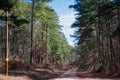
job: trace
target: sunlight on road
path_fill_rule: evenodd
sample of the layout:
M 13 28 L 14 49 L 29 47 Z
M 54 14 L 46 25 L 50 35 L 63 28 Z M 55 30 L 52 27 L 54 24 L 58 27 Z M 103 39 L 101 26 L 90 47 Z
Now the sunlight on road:
M 62 75 L 55 79 L 52 80 L 77 80 L 77 77 L 76 72 L 77 68 L 74 68 L 68 71 Z
M 69 70 L 57 78 L 53 79 L 49 79 L 52 80 L 120 80 L 119 78 L 113 79 L 108 79 L 100 78 L 96 78 L 92 77 L 94 78 L 90 77 L 78 77 L 76 73 L 77 68 L 72 68 L 74 69 Z
M 53 79 L 56 80 L 78 80 L 74 78 L 59 78 L 57 79 Z
M 120 79 L 106 79 L 94 78 L 59 78 L 57 79 L 53 79 L 56 80 L 120 80 Z

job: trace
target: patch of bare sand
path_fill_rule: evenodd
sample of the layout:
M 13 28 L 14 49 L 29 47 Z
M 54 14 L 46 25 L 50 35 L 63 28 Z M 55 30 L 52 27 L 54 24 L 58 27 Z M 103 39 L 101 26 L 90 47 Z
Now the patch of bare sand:
M 9 71 L 9 75 L 7 79 L 6 76 L 4 74 L 0 74 L 0 80 L 47 80 L 55 78 L 64 73 L 66 71 L 60 70 L 56 70 L 42 69 L 34 69 L 36 70 L 24 71 Z
M 8 76 L 0 75 L 0 80 L 32 80 L 32 79 L 25 75 L 23 76 Z
M 77 70 L 78 69 L 72 69 L 70 70 L 69 70 L 57 78 L 53 79 L 49 79 L 52 80 L 120 80 L 120 78 L 112 78 L 114 79 L 105 78 L 98 76 L 95 75 L 87 71 L 82 72 Z
M 120 80 L 119 78 L 117 79 L 107 79 L 101 78 L 103 79 L 97 78 L 79 78 L 74 80 Z
M 77 70 L 76 72 L 77 76 L 77 79 L 75 80 L 120 80 L 120 78 L 105 78 L 105 76 L 102 76 L 91 73 L 88 71 L 86 71 L 82 72 Z

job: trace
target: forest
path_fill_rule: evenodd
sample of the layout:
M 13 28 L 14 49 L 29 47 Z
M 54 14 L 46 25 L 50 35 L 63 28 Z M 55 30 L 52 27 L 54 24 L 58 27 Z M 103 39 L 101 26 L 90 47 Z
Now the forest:
M 80 55 L 79 61 L 77 63 L 82 70 L 89 70 L 92 72 L 101 73 L 108 76 L 120 77 L 120 70 L 119 72 L 120 66 L 120 27 L 120 1 L 118 0 L 74 0 L 77 2 L 73 5 L 68 6 L 76 11 L 76 20 L 72 25 L 73 28 L 78 28 L 78 29 L 73 36 L 74 37 L 75 37 L 78 42 L 78 46 L 75 49 L 76 53 L 79 55 Z
M 56 69 L 64 72 L 72 68 L 78 68 L 78 71 L 88 71 L 91 73 L 95 73 L 101 75 L 105 77 L 112 77 L 110 78 L 120 77 L 120 41 L 120 1 L 118 0 L 74 0 L 74 3 L 69 6 L 67 6 L 75 12 L 75 21 L 72 23 L 71 28 L 75 28 L 77 29 L 71 37 L 75 38 L 76 44 L 74 47 L 70 46 L 67 40 L 67 39 L 62 31 L 62 25 L 60 25 L 59 17 L 54 9 L 48 5 L 46 4 L 51 2 L 53 0 L 0 0 L 0 77 L 2 73 L 8 76 L 9 71 L 27 71 L 36 69 L 54 70 Z M 50 80 L 48 79 L 34 78 L 31 80 Z M 25 72 L 24 74 L 31 74 L 33 74 L 29 72 Z M 42 70 L 41 72 L 41 76 L 43 74 Z M 48 75 L 47 73 L 46 71 L 46 75 Z M 52 75 L 55 76 L 55 74 Z
M 61 31 L 61 27 L 62 27 L 59 23 L 58 17 L 55 11 L 49 6 L 46 3 L 50 2 L 50 0 L 33 0 L 33 1 L 32 5 L 30 1 L 25 2 L 27 1 L 23 0 L 7 0 L 9 1 L 4 0 L 0 0 L 0 59 L 1 65 L 4 65 L 6 56 L 5 52 L 6 54 L 7 50 L 9 53 L 9 67 L 13 68 L 17 68 L 21 62 L 21 61 L 25 63 L 26 64 L 32 64 L 43 65 L 48 67 L 51 65 L 56 65 L 60 66 L 63 64 L 64 60 L 71 60 L 71 54 L 69 54 L 72 47 L 68 45 L 67 39 L 66 39 L 64 34 Z M 8 33 L 7 34 L 6 32 L 6 18 L 7 16 L 8 25 L 9 26 Z M 8 50 L 6 48 L 6 33 L 9 37 L 8 38 Z M 16 59 L 21 59 L 19 62 L 16 62 Z

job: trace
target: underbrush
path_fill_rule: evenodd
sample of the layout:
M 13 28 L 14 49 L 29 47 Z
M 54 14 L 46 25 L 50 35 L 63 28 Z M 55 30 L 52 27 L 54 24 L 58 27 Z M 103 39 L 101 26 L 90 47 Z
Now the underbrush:
M 33 69 L 37 66 L 35 64 L 31 64 L 31 65 L 25 62 L 26 61 L 22 59 L 18 56 L 15 56 L 11 58 L 9 62 L 9 69 L 12 70 L 28 70 Z

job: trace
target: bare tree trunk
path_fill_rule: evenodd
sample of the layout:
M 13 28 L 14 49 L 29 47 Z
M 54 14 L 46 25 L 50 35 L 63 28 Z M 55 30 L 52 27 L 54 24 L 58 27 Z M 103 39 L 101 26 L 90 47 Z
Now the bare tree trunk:
M 119 5 L 117 10 L 118 20 L 118 26 L 120 30 L 120 8 Z M 118 36 L 119 42 L 119 46 L 120 44 L 120 31 Z M 120 1 L 118 0 L 119 2 L 120 4 Z
M 33 29 L 34 19 L 33 21 L 34 17 L 34 0 L 32 0 L 32 10 L 31 23 L 31 46 L 30 59 L 30 64 L 32 64 L 32 60 L 33 56 L 32 58 L 33 54 Z
M 98 22 L 95 22 L 96 26 L 95 24 L 96 30 L 96 36 L 97 40 L 96 38 L 97 42 L 97 47 L 98 55 L 100 54 L 100 50 L 99 41 L 99 36 L 98 31 L 99 33 L 98 28 Z M 100 59 L 97 60 L 100 62 Z M 99 56 L 97 56 L 97 57 L 98 57 Z
M 4 32 L 5 32 L 3 27 L 2 34 L 2 42 L 1 46 L 2 50 L 2 60 L 4 60 L 5 47 L 5 44 L 4 35 L 5 37 Z

